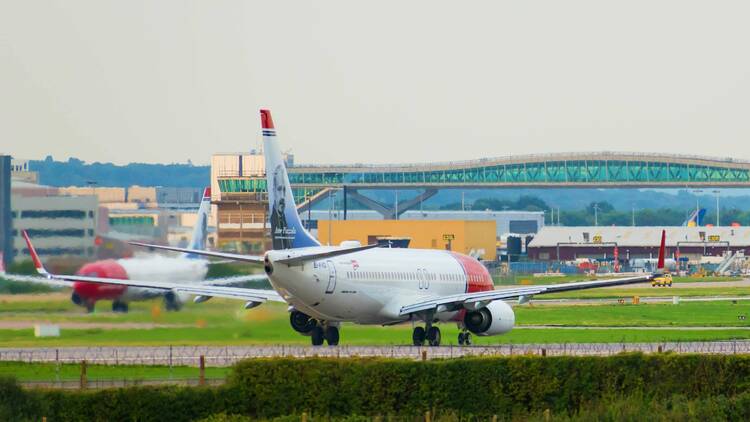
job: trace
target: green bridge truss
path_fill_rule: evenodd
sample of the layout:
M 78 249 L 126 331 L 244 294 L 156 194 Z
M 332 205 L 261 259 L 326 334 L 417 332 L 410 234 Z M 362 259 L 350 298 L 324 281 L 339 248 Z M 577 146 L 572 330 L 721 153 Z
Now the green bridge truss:
M 289 168 L 289 176 L 297 198 L 303 198 L 326 188 L 386 189 L 522 187 L 695 187 L 704 186 L 727 187 L 750 187 L 750 162 L 722 159 L 676 155 L 617 153 L 594 153 L 533 155 L 448 163 L 401 165 L 301 166 Z M 224 192 L 251 192 L 266 191 L 265 178 L 229 177 L 219 178 L 220 189 Z

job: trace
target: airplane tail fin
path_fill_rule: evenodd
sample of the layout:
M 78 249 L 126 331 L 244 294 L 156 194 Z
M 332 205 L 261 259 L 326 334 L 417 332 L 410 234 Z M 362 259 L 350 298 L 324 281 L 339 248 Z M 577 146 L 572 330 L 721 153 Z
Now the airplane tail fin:
M 706 212 L 706 208 L 701 208 L 692 212 L 688 219 L 683 222 L 683 226 L 692 227 L 698 227 L 702 225 Z
M 665 265 L 665 257 L 666 245 L 665 247 L 666 239 L 666 232 L 664 229 L 662 233 L 657 265 L 657 273 L 663 273 Z
M 194 227 L 191 241 L 187 249 L 202 250 L 206 248 L 207 231 L 208 217 L 211 205 L 211 188 L 207 186 L 204 190 L 201 202 L 199 208 L 195 225 Z M 199 258 L 199 255 L 189 254 L 185 254 L 186 257 L 191 258 Z
M 320 244 L 303 226 L 297 211 L 285 164 L 276 137 L 276 133 L 270 110 L 260 109 L 261 118 L 268 192 L 269 200 L 271 231 L 273 249 L 286 249 L 319 246 Z

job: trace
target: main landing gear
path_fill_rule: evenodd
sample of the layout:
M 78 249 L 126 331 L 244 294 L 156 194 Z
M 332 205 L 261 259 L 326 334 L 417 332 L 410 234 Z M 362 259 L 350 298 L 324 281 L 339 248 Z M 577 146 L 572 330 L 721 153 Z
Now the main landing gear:
M 428 323 L 426 329 L 420 326 L 414 328 L 412 338 L 414 346 L 423 346 L 426 340 L 429 346 L 439 346 L 441 341 L 441 334 L 439 328 Z
M 311 342 L 313 346 L 321 346 L 325 341 L 330 346 L 335 346 L 339 344 L 339 339 L 340 339 L 338 327 L 331 325 L 323 325 L 317 324 L 312 330 L 310 335 L 311 337 Z
M 113 312 L 126 313 L 128 312 L 128 304 L 124 302 L 117 301 L 113 301 L 112 304 L 112 310 Z

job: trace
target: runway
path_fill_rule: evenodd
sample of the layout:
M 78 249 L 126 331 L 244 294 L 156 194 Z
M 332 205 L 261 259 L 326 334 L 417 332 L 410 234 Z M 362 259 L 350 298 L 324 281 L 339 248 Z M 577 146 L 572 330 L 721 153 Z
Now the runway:
M 305 358 L 318 357 L 336 358 L 355 357 L 382 357 L 412 359 L 456 358 L 470 356 L 504 356 L 527 355 L 564 356 L 607 356 L 625 352 L 656 353 L 661 352 L 712 354 L 750 354 L 750 341 L 635 343 L 510 344 L 491 346 L 452 346 L 430 347 L 400 346 L 337 346 L 333 347 L 291 346 L 193 346 L 131 347 L 72 347 L 50 348 L 0 348 L 0 361 L 12 361 L 50 363 L 76 363 L 84 360 L 94 364 L 171 365 L 198 366 L 201 356 L 205 356 L 206 366 L 230 366 L 243 359 L 287 357 Z

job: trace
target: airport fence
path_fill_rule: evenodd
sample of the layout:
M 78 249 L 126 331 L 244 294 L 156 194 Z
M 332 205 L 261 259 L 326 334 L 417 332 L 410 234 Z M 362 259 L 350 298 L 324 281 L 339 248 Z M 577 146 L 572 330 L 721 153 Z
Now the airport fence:
M 200 366 L 203 357 L 206 366 L 225 367 L 246 359 L 285 357 L 309 358 L 314 357 L 344 358 L 351 357 L 383 357 L 420 360 L 455 358 L 467 356 L 502 356 L 525 355 L 556 356 L 609 356 L 621 353 L 685 353 L 730 355 L 735 354 L 750 354 L 750 341 L 739 340 L 735 341 L 691 342 L 627 343 L 557 343 L 535 344 L 508 344 L 484 346 L 452 346 L 430 347 L 402 346 L 323 346 L 319 347 L 282 345 L 272 346 L 228 346 L 224 347 L 202 346 L 124 347 L 73 347 L 51 348 L 0 348 L 0 361 L 11 361 L 33 363 L 77 363 L 85 361 L 91 364 L 124 365 Z
M 199 386 L 203 385 L 214 386 L 224 385 L 226 378 L 211 378 L 201 379 L 196 377 L 194 378 L 156 378 L 144 380 L 138 379 L 88 379 L 83 385 L 80 380 L 73 380 L 69 379 L 61 380 L 54 379 L 48 380 L 19 381 L 19 384 L 28 388 L 47 388 L 66 389 L 70 390 L 87 389 L 122 388 L 149 386 L 174 385 L 179 386 Z

